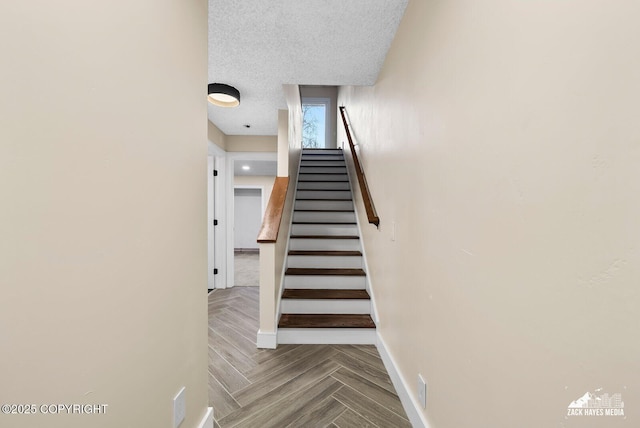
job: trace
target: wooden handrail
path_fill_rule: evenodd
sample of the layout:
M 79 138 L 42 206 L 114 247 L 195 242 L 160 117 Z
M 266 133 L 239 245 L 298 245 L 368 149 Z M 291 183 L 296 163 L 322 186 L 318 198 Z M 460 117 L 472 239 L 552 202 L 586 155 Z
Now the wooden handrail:
M 342 119 L 345 129 L 351 152 L 364 204 L 368 220 L 369 223 L 378 226 L 380 221 L 375 210 L 367 183 L 365 175 L 357 155 L 345 114 L 345 107 L 340 105 L 340 110 Z
M 261 228 L 257 240 L 258 243 L 275 243 L 277 240 L 286 198 L 289 182 L 289 177 L 276 177 L 269 201 L 266 210 Z

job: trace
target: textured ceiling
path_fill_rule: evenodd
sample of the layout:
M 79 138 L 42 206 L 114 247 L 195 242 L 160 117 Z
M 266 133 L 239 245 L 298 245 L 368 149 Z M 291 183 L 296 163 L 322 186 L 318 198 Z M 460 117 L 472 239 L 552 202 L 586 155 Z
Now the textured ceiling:
M 208 118 L 227 135 L 277 135 L 277 110 L 286 108 L 282 88 L 282 84 L 319 85 L 374 85 L 405 8 L 408 0 L 209 0 L 209 83 L 225 83 L 236 87 L 241 93 L 240 107 L 226 109 L 209 104 Z

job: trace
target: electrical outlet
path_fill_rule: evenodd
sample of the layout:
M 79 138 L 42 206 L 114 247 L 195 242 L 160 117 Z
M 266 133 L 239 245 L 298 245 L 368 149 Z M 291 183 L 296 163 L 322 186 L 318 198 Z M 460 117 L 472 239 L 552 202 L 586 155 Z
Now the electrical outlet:
M 418 400 L 420 404 L 421 404 L 423 408 L 427 408 L 426 407 L 427 386 L 425 381 L 423 378 L 419 373 L 418 378 Z
M 185 418 L 186 414 L 186 404 L 185 387 L 182 387 L 181 389 L 173 399 L 173 414 L 174 420 L 173 427 L 178 428 Z

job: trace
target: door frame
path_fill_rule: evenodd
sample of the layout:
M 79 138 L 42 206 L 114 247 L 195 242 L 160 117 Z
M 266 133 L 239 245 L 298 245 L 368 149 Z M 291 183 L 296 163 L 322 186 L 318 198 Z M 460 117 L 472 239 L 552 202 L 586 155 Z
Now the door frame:
M 216 282 L 217 288 L 229 288 L 234 286 L 234 266 L 235 264 L 234 247 L 234 180 L 235 162 L 239 162 L 249 160 L 267 160 L 277 162 L 277 152 L 226 152 L 226 178 L 225 217 L 226 221 L 223 225 L 223 229 L 226 236 L 225 261 L 225 270 L 224 283 Z M 263 189 L 262 194 L 263 201 L 265 193 Z M 266 209 L 266 203 L 263 208 Z

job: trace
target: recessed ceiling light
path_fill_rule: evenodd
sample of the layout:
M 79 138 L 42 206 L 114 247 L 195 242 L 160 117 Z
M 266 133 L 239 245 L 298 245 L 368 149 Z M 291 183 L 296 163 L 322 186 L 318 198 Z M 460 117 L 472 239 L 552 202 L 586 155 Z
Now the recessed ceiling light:
M 208 101 L 215 105 L 222 107 L 237 107 L 240 103 L 240 94 L 237 89 L 229 85 L 218 83 L 208 84 Z
M 250 166 L 248 165 L 243 165 L 242 168 L 244 170 L 250 170 Z

